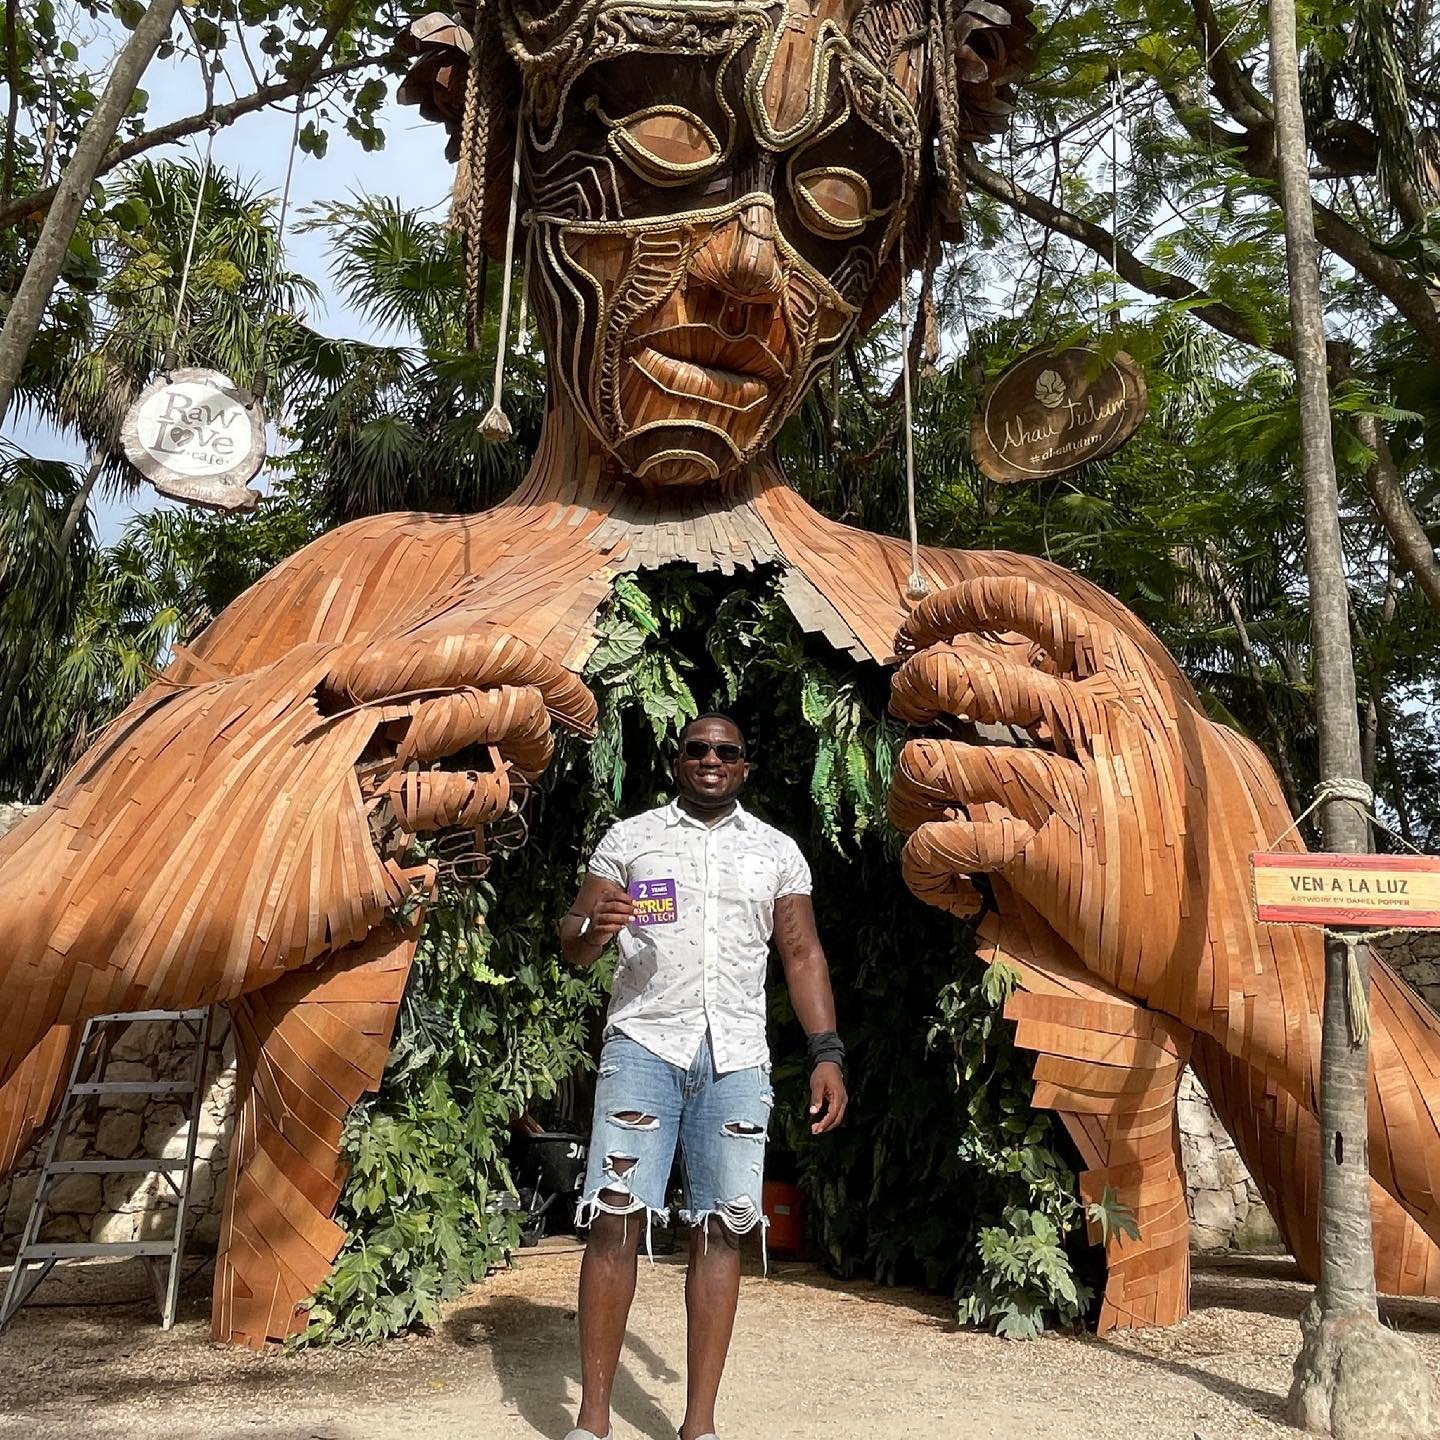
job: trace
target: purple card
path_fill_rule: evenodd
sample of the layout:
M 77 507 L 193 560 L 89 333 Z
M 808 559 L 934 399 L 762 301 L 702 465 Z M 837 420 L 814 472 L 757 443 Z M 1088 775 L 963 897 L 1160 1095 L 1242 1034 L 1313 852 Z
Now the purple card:
M 656 879 L 637 880 L 630 883 L 627 891 L 634 902 L 636 912 L 632 924 L 643 926 L 675 923 L 678 919 L 675 879 Z

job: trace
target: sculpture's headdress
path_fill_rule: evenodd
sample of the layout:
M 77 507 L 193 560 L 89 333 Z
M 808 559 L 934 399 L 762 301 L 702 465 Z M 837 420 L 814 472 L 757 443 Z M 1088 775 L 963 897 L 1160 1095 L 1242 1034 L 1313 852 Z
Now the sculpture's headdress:
M 516 107 L 523 77 L 532 87 L 554 91 L 566 73 L 584 61 L 598 18 L 612 0 L 483 0 L 479 6 L 462 5 L 454 18 L 433 12 L 412 24 L 400 43 L 416 60 L 400 91 L 401 103 L 418 104 L 424 117 L 444 123 L 450 135 L 448 154 L 461 163 L 456 182 L 457 216 L 462 224 L 475 223 L 483 251 L 498 260 L 503 252 Z M 925 151 L 921 182 L 909 219 L 918 244 L 905 246 L 911 262 L 919 263 L 930 248 L 923 236 L 957 220 L 963 189 L 958 148 L 1004 131 L 1012 112 L 1015 87 L 1032 65 L 1032 0 L 838 0 L 833 18 L 859 51 L 892 73 L 913 96 Z M 683 16 L 686 9 L 715 8 L 682 0 L 660 0 L 655 15 Z M 879 303 L 865 306 L 871 320 L 893 301 L 898 270 Z M 473 188 L 472 171 L 478 163 L 485 177 L 478 193 Z M 799 5 L 810 13 L 826 7 L 826 0 Z M 667 27 L 677 41 L 679 27 L 673 19 Z

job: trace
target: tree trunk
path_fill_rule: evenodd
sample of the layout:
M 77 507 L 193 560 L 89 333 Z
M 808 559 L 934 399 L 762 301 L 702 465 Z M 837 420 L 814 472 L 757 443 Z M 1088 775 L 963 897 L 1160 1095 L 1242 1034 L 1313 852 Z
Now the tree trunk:
M 109 83 L 77 143 L 12 304 L 0 338 L 0 423 L 6 418 L 26 358 L 47 307 L 81 213 L 101 163 L 114 138 L 139 81 L 160 44 L 168 34 L 181 0 L 153 0 L 115 61 Z
M 1375 1294 L 1367 1147 L 1369 1039 L 1352 1031 L 1350 1010 L 1362 1004 L 1368 986 L 1369 950 L 1353 947 L 1356 993 L 1346 998 L 1350 961 L 1345 940 L 1327 933 L 1320 1072 L 1321 1190 L 1321 1271 L 1318 1292 L 1301 1321 L 1303 1340 L 1290 1397 L 1293 1423 L 1347 1440 L 1426 1436 L 1433 1426 L 1427 1373 L 1413 1345 L 1379 1325 Z M 1321 784 L 1361 783 L 1361 744 L 1330 418 L 1318 257 L 1299 84 L 1294 0 L 1269 0 L 1270 60 L 1281 203 L 1284 215 L 1293 343 L 1298 388 L 1315 700 Z M 1363 853 L 1371 847 L 1364 807 L 1353 800 L 1329 799 L 1320 810 L 1326 848 L 1341 853 Z

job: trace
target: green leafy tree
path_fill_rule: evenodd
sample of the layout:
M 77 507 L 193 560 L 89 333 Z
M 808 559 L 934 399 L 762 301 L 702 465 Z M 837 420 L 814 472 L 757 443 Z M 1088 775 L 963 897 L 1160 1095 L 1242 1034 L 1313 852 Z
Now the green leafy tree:
M 393 199 L 363 197 L 325 207 L 306 222 L 330 241 L 333 285 L 384 338 L 364 342 L 302 337 L 288 360 L 287 379 L 295 394 L 293 426 L 297 471 L 335 521 L 400 509 L 470 512 L 492 505 L 517 484 L 538 438 L 544 395 L 543 369 L 537 351 L 522 343 L 506 361 L 506 404 L 517 438 L 497 446 L 482 438 L 478 422 L 490 404 L 500 276 L 492 267 L 486 312 L 489 318 L 476 349 L 466 348 L 463 321 L 464 272 L 458 234 L 444 222 L 407 212 Z
M 119 592 L 134 599 L 142 592 L 123 585 L 114 591 L 115 572 L 134 569 L 118 546 L 92 585 L 88 571 L 95 553 L 88 513 L 98 485 L 126 494 L 142 482 L 118 446 L 119 426 L 135 395 L 166 367 L 198 364 L 220 369 L 241 385 L 258 388 L 309 340 L 301 317 L 315 287 L 286 268 L 270 197 L 214 168 L 205 175 L 193 163 L 139 162 L 124 172 L 112 203 L 90 232 L 89 279 L 60 296 L 30 355 L 18 397 L 29 413 L 82 443 L 90 456 L 83 468 L 36 461 L 13 448 L 0 455 L 0 483 L 18 583 L 0 606 L 0 757 L 0 781 L 5 793 L 29 798 L 55 775 L 55 756 L 70 754 L 63 736 L 90 734 L 136 691 L 139 670 L 101 678 L 107 652 L 102 646 L 85 662 L 87 685 L 56 688 L 55 656 L 72 653 L 98 619 L 84 607 L 95 599 L 104 609 Z M 152 666 L 166 653 L 164 643 L 151 647 L 139 664 Z M 91 707 L 64 715 L 54 708 L 84 697 Z M 188 276 L 183 265 L 193 225 L 196 245 Z M 152 546 L 139 566 L 153 576 L 152 558 L 164 552 Z M 284 385 L 270 384 L 272 400 L 284 405 Z M 33 722 L 42 710 L 51 716 L 45 728 Z M 189 534 L 209 533 L 197 518 Z

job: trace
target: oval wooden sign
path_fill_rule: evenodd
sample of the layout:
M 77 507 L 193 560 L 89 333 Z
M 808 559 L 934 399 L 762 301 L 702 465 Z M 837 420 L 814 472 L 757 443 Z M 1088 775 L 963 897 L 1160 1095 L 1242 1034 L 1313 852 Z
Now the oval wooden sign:
M 1048 349 L 1031 352 L 1012 364 L 983 392 L 971 424 L 971 450 L 980 470 L 995 481 L 1011 483 L 1056 476 L 1115 451 L 1133 435 L 1146 413 L 1147 393 L 1142 370 L 1127 353 L 1119 352 L 1107 361 L 1094 347 L 1082 346 L 1055 353 Z
M 245 484 L 256 474 L 265 456 L 264 420 L 257 402 L 220 372 L 201 368 L 184 368 L 160 376 L 142 391 L 128 412 L 121 436 L 128 460 L 163 494 L 192 503 L 228 511 L 252 509 L 261 496 Z

